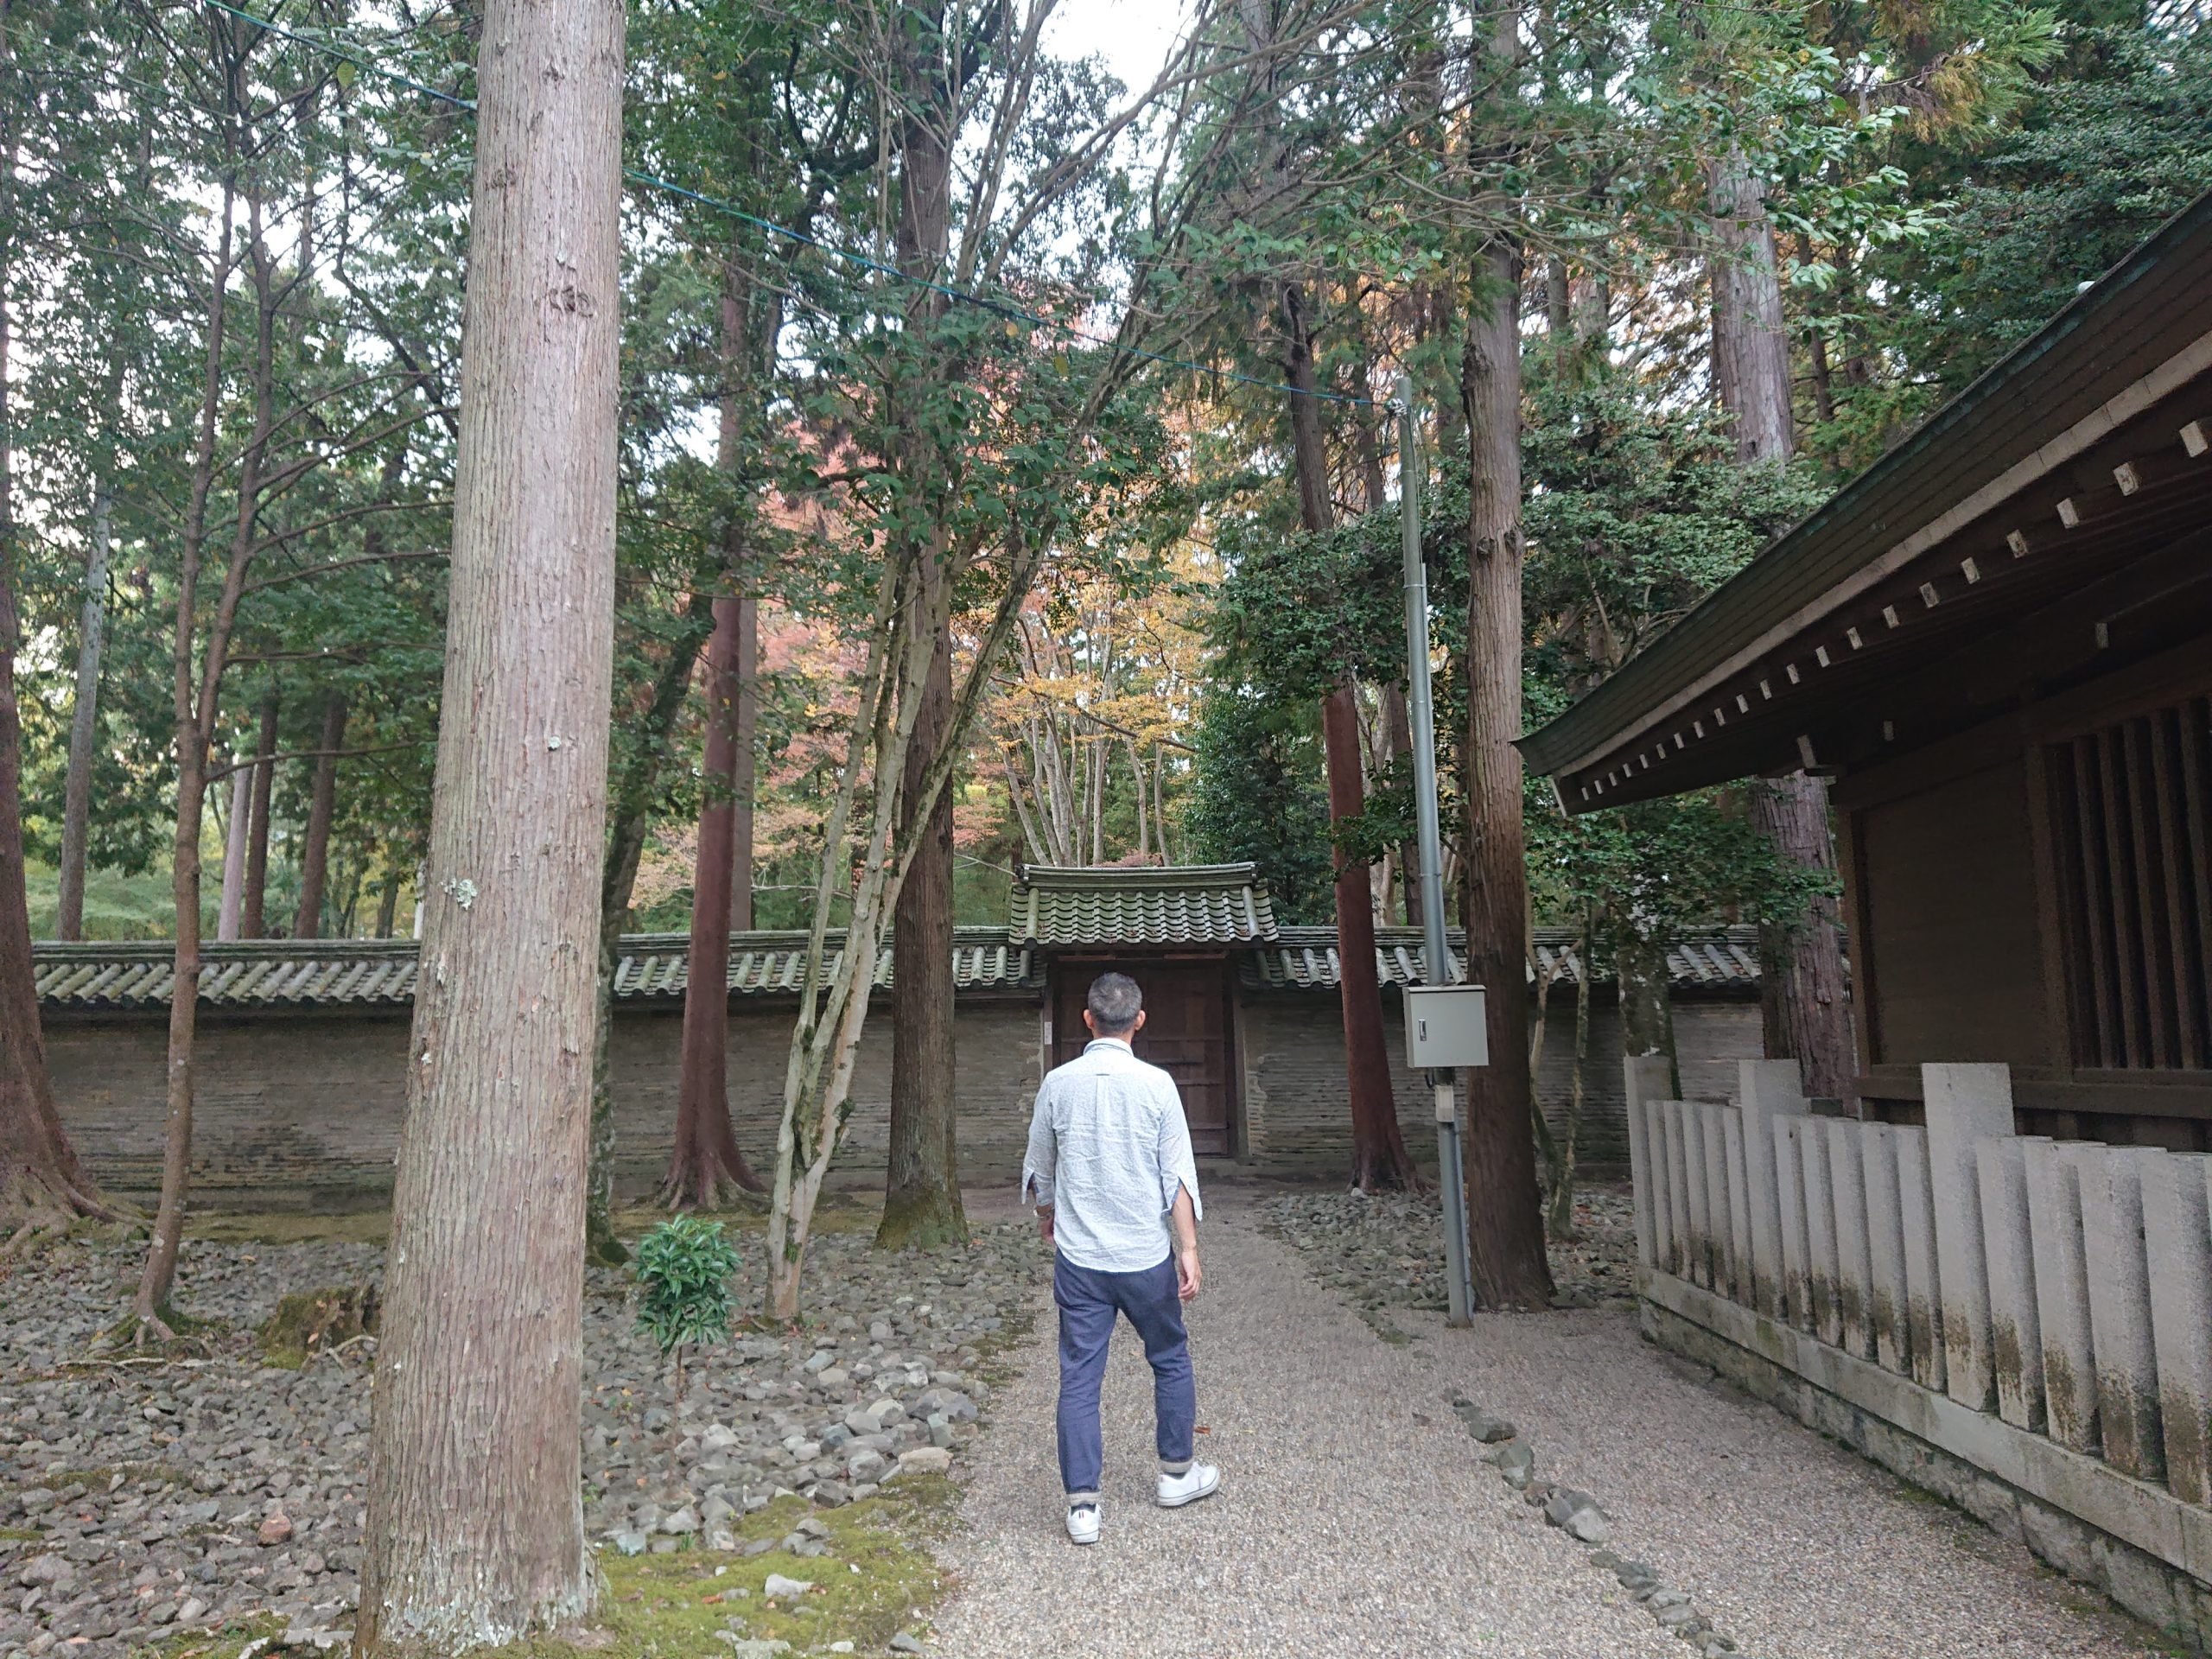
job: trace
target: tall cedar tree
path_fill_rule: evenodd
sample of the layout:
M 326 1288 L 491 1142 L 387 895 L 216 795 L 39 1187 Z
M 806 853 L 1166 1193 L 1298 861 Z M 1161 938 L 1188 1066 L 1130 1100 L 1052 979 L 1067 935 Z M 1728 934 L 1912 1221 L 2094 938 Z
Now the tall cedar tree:
M 1709 183 L 1714 244 L 1710 269 L 1713 380 L 1722 407 L 1733 417 L 1737 457 L 1743 466 L 1785 465 L 1796 450 L 1789 356 L 1774 233 L 1763 187 L 1733 149 L 1714 162 Z M 1801 918 L 1764 917 L 1759 930 L 1764 1049 L 1769 1058 L 1798 1059 L 1808 1095 L 1838 1098 L 1847 1093 L 1854 1071 L 1837 905 L 1834 896 L 1823 893 Z M 1831 878 L 1835 869 L 1826 782 L 1799 772 L 1751 784 L 1751 814 L 1784 862 Z
M 21 733 L 15 670 L 19 627 L 16 594 L 17 531 L 13 504 L 11 413 L 7 398 L 12 316 L 8 306 L 13 268 L 15 137 L 7 99 L 0 99 L 0 1241 L 82 1215 L 109 1213 L 80 1166 L 59 1121 L 46 1062 L 35 988 L 22 830 Z M 10 67 L 11 48 L 0 32 L 0 64 Z M 0 0 L 0 22 L 6 21 L 5 0 Z
M 442 719 L 434 789 L 423 961 L 393 1206 L 394 1230 L 373 1398 L 357 1654 L 463 1651 L 573 1624 L 591 1609 L 597 1577 L 582 1535 L 580 1369 L 595 963 L 603 861 L 613 645 L 624 15 L 620 0 L 488 0 L 482 28 Z
M 930 797 L 918 844 L 893 912 L 891 1098 L 885 1206 L 876 1240 L 879 1248 L 938 1248 L 966 1243 L 968 1229 L 957 1179 L 953 952 L 953 802 L 949 787 Z M 898 67 L 903 83 L 896 133 L 899 162 L 898 261 L 903 271 L 942 281 L 950 248 L 953 139 L 964 50 L 944 32 L 941 7 L 924 28 L 903 31 Z M 901 786 L 902 803 L 920 801 L 925 772 L 938 760 L 952 726 L 950 606 L 944 603 L 949 546 L 940 521 L 933 518 L 924 533 L 932 537 L 912 595 L 918 625 L 933 628 L 930 658 Z M 940 463 L 918 419 L 902 460 L 916 482 L 938 474 Z M 925 328 L 943 319 L 945 302 L 939 294 L 916 287 L 911 315 Z M 914 828 L 912 807 L 902 804 L 902 830 Z
M 1469 979 L 1487 988 L 1490 1065 L 1465 1072 L 1469 1120 L 1465 1159 L 1472 1278 L 1478 1306 L 1543 1307 L 1553 1294 L 1535 1166 L 1529 1044 L 1530 1006 L 1527 979 L 1529 907 L 1522 764 L 1515 745 L 1521 726 L 1522 638 L 1521 487 L 1520 247 L 1508 231 L 1492 232 L 1477 255 L 1460 385 L 1469 448 L 1468 721 L 1461 763 L 1467 817 L 1464 864 Z M 1494 77 L 1510 88 L 1519 49 L 1519 10 L 1501 7 L 1486 20 L 1474 44 L 1477 82 Z
M 1352 1185 L 1363 1192 L 1417 1185 L 1419 1178 L 1401 1135 L 1383 1030 L 1375 942 L 1373 891 L 1368 863 L 1340 845 L 1334 851 L 1334 902 L 1338 936 L 1339 986 L 1353 1144 Z M 1285 372 L 1294 394 L 1287 399 L 1301 519 L 1308 533 L 1325 532 L 1334 524 L 1326 455 L 1317 398 L 1311 326 L 1303 288 L 1294 282 L 1284 286 L 1281 302 Z M 1324 703 L 1323 735 L 1331 826 L 1357 819 L 1365 808 L 1357 687 L 1347 672 Z

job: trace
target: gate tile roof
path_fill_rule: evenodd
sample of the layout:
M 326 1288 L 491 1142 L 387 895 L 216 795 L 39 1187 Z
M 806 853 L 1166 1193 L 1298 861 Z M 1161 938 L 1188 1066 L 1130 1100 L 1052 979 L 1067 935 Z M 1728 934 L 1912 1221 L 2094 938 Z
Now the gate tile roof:
M 1012 941 L 1059 949 L 1099 947 L 1248 946 L 1279 938 L 1268 894 L 1250 862 L 1214 866 L 1150 867 L 1024 867 L 1010 893 Z
M 1246 984 L 1270 988 L 1333 988 L 1339 982 L 1340 963 L 1334 926 L 1281 928 L 1276 942 L 1252 954 L 1242 970 Z M 1699 938 L 1680 940 L 1668 947 L 1667 962 L 1670 982 L 1677 991 L 1757 987 L 1758 979 L 1755 928 L 1738 927 Z M 1378 973 L 1382 984 L 1401 986 L 1422 982 L 1425 945 L 1420 930 L 1387 927 L 1376 930 Z M 1535 943 L 1538 965 L 1558 983 L 1579 983 L 1582 970 L 1573 935 L 1567 930 L 1538 929 Z M 1447 934 L 1455 977 L 1465 973 L 1465 934 L 1455 928 Z

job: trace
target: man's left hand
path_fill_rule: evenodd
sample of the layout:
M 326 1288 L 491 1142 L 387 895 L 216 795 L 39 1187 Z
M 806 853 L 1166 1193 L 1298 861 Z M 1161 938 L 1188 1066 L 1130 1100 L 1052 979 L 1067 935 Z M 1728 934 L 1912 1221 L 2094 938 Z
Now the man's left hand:
M 1186 1303 L 1193 1300 L 1199 1293 L 1202 1277 L 1198 1251 L 1194 1247 L 1176 1251 L 1179 1300 Z

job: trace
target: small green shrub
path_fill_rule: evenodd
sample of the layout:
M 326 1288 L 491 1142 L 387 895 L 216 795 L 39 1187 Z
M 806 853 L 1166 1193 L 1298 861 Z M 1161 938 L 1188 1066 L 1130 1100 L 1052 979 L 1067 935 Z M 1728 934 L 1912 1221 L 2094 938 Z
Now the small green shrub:
M 740 1267 L 740 1258 L 720 1223 L 680 1215 L 652 1230 L 637 1244 L 632 1271 L 639 1291 L 638 1326 L 655 1341 L 664 1357 L 677 1359 L 678 1389 L 683 1386 L 683 1348 L 726 1341 L 730 1332 L 733 1308 L 730 1281 Z

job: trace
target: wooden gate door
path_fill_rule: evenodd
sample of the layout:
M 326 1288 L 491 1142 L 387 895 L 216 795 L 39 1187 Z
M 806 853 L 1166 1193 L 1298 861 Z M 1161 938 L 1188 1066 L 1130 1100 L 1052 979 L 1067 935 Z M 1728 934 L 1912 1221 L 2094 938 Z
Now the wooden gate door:
M 1090 1037 L 1082 1016 L 1090 984 L 1103 971 L 1121 971 L 1137 980 L 1147 1020 L 1133 1044 L 1137 1056 L 1169 1071 L 1181 1093 L 1195 1154 L 1223 1156 L 1234 1153 L 1234 1096 L 1227 967 L 1220 961 L 1133 960 L 1059 960 L 1053 964 L 1053 1062 L 1057 1065 L 1081 1053 Z

